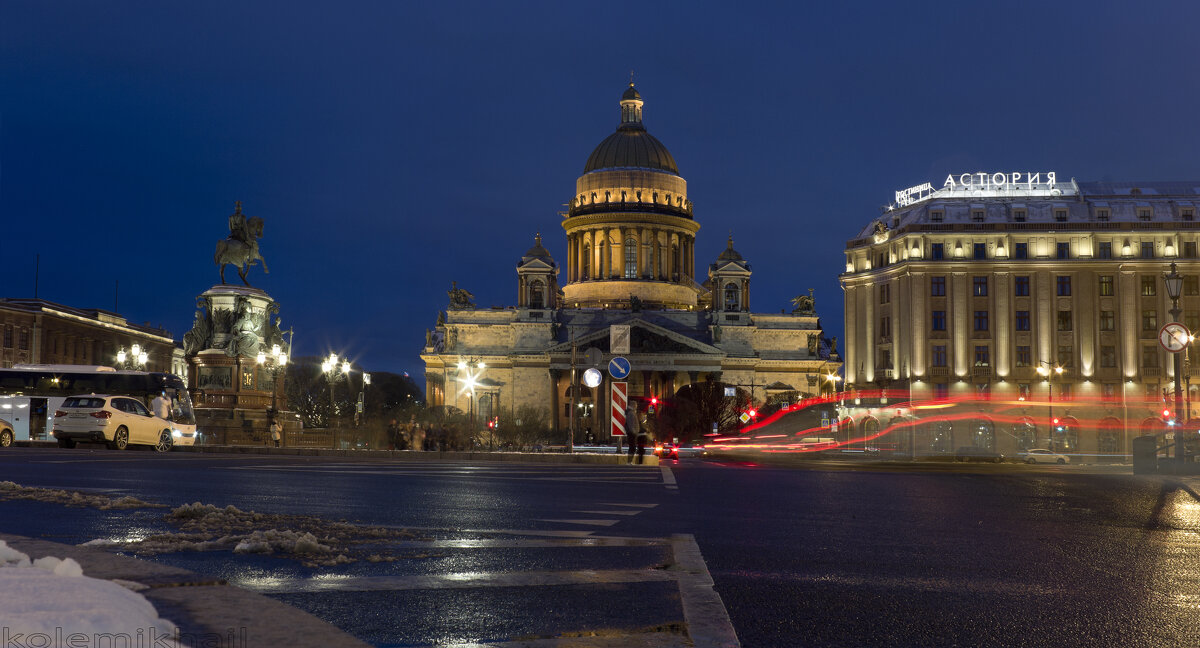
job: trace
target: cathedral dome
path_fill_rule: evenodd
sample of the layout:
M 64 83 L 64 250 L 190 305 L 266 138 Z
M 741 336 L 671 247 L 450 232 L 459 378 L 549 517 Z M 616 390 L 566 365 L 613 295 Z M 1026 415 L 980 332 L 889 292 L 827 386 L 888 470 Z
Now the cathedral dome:
M 679 173 L 675 161 L 664 145 L 646 131 L 641 119 L 641 114 L 643 102 L 640 95 L 631 82 L 621 98 L 622 121 L 617 130 L 602 141 L 590 155 L 585 166 L 584 174 L 606 169 L 623 168 L 636 168 L 667 172 L 675 175 Z

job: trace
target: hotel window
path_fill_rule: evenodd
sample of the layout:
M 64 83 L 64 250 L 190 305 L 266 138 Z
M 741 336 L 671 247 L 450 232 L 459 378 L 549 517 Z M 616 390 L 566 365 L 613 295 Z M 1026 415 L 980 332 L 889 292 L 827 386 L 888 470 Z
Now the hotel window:
M 1067 213 L 1068 213 L 1066 209 L 1054 209 L 1054 215 L 1055 221 L 1060 222 L 1065 222 L 1067 219 Z
M 18 341 L 19 349 L 24 350 L 29 350 L 29 331 L 26 329 L 20 329 L 18 336 Z M 86 361 L 86 353 L 84 358 Z
M 1152 296 L 1156 295 L 1157 277 L 1153 276 L 1142 276 L 1141 277 L 1141 296 Z
M 1159 366 L 1159 357 L 1157 345 L 1145 345 L 1142 349 L 1142 357 L 1141 366 L 1145 368 L 1154 368 Z M 1149 391 L 1156 387 L 1153 385 L 1147 385 Z
M 1013 220 L 1017 222 L 1025 222 L 1027 218 L 1027 214 L 1026 210 L 1022 209 L 1018 209 L 1013 211 Z
M 1183 247 L 1183 258 L 1197 258 L 1197 245 L 1193 240 L 1188 242 L 1184 242 Z
M 624 244 L 625 256 L 625 265 L 624 278 L 637 278 L 637 241 L 631 237 L 626 239 Z
M 1071 276 L 1056 276 L 1057 292 L 1057 296 L 1071 296 Z
M 1014 258 L 1019 259 L 1028 259 L 1028 243 L 1020 242 L 1015 244 Z
M 1031 365 L 1031 346 L 1016 346 L 1016 367 L 1027 367 Z
M 938 400 L 944 400 L 948 398 L 949 394 L 949 385 L 945 383 L 934 383 L 934 398 Z
M 1070 345 L 1058 345 L 1057 364 L 1065 368 L 1073 367 L 1074 347 Z M 1064 389 L 1067 385 L 1063 385 Z
M 984 311 L 974 311 L 974 331 L 988 331 L 988 321 L 989 313 L 985 309 Z
M 1104 331 L 1115 331 L 1115 315 L 1114 311 L 1108 310 L 1102 310 L 1099 314 L 1099 330 Z
M 973 246 L 973 255 L 974 259 L 979 260 L 983 260 L 987 258 L 986 253 L 986 243 L 975 243 Z
M 1056 245 L 1056 255 L 1058 259 L 1070 259 L 1070 246 L 1069 242 L 1058 242 Z
M 1028 296 L 1029 292 L 1030 280 L 1029 276 L 1016 276 L 1014 279 L 1014 291 L 1016 296 Z
M 1193 332 L 1200 331 L 1200 311 L 1192 310 L 1185 310 L 1183 316 L 1183 322 L 1188 329 Z
M 1072 385 L 1069 383 L 1061 383 L 1059 391 L 1059 398 L 1062 400 L 1071 400 L 1073 396 L 1072 391 Z M 1068 364 L 1063 366 L 1069 366 Z
M 1155 247 L 1153 242 L 1141 242 L 1141 258 L 1154 258 L 1154 247 Z
M 1149 207 L 1137 208 L 1137 216 L 1139 220 L 1148 221 L 1151 219 L 1151 211 Z
M 1015 322 L 1015 330 L 1020 331 L 1030 331 L 1030 311 L 1016 311 Z
M 936 367 L 947 367 L 947 354 L 945 345 L 934 345 L 932 349 L 931 366 Z
M 1099 277 L 1099 292 L 1100 296 L 1110 296 L 1114 295 L 1114 277 L 1111 275 L 1103 275 Z
M 1031 392 L 1031 388 L 1030 384 L 1026 383 L 1018 383 L 1018 396 L 1019 400 L 1029 400 Z
M 890 284 L 882 284 L 880 287 L 880 304 L 886 304 L 890 303 Z
M 1115 400 L 1116 398 L 1117 385 L 1112 383 L 1104 383 L 1102 386 L 1102 399 L 1107 400 Z M 1116 452 L 1116 448 L 1114 447 L 1107 450 L 1110 452 Z M 1102 447 L 1101 451 L 1105 451 Z
M 1142 311 L 1142 331 L 1158 331 L 1157 316 L 1157 311 L 1152 309 Z
M 931 277 L 931 296 L 945 296 L 945 276 L 939 276 L 937 277 Z
M 892 367 L 891 350 L 880 350 L 879 361 L 879 368 L 886 370 L 891 369 Z
M 944 243 L 933 243 L 931 246 L 931 258 L 934 260 L 940 260 L 944 259 Z
M 936 310 L 932 312 L 932 316 L 931 320 L 932 324 L 932 330 L 937 331 L 946 331 L 946 316 L 944 310 Z
M 1104 368 L 1116 368 L 1116 350 L 1115 346 L 1109 345 L 1102 345 L 1100 351 L 1100 366 Z
M 972 210 L 971 215 L 972 221 L 981 222 L 985 220 L 985 210 Z
M 1200 277 L 1193 275 L 1185 275 L 1183 278 L 1183 291 L 1185 295 L 1192 296 L 1200 295 Z
M 1068 310 L 1060 310 L 1057 314 L 1057 331 L 1072 331 L 1072 311 Z
M 989 347 L 985 345 L 975 346 L 975 355 L 974 366 L 989 366 L 990 364 Z
M 931 220 L 932 222 L 939 223 L 944 220 L 944 211 L 939 210 L 935 210 L 930 212 Z
M 890 317 L 881 317 L 880 322 L 880 336 L 883 338 L 890 338 L 891 334 L 890 323 Z
M 975 276 L 973 279 L 973 296 L 987 296 L 988 293 L 987 288 L 987 276 Z
M 1096 210 L 1096 214 L 1097 220 L 1104 221 L 1108 221 L 1110 218 L 1110 210 L 1107 208 L 1100 208 Z
M 1194 208 L 1183 208 L 1181 211 L 1182 220 L 1187 221 L 1194 221 Z
M 1099 243 L 1097 257 L 1101 259 L 1112 259 L 1112 245 L 1111 241 L 1104 241 Z

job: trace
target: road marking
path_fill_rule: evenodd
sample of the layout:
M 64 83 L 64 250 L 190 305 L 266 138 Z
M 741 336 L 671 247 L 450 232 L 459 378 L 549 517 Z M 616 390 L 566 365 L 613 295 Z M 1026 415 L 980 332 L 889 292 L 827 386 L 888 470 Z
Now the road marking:
M 569 524 L 595 526 L 612 526 L 621 520 L 618 519 L 604 520 L 602 519 L 536 519 L 536 521 Z
M 658 503 L 613 503 L 603 502 L 599 505 L 606 506 L 616 506 L 637 507 L 647 509 L 653 508 L 658 506 Z
M 573 510 L 572 513 L 595 515 L 610 515 L 633 516 L 645 511 L 642 510 L 632 511 L 595 511 Z
M 665 486 L 668 490 L 678 490 L 678 486 L 672 471 L 666 466 L 660 466 L 663 482 Z
M 714 583 L 693 536 L 689 534 L 676 534 L 671 537 L 673 551 L 675 559 L 682 606 L 689 634 L 696 648 L 736 648 L 741 646 L 722 600 L 713 587 Z
M 384 591 L 429 590 L 501 587 L 515 587 L 660 582 L 676 580 L 676 574 L 663 570 L 631 569 L 627 570 L 593 570 L 506 572 L 462 572 L 428 575 L 398 576 L 354 576 L 327 574 L 317 578 L 284 579 L 273 576 L 258 578 L 231 579 L 231 583 L 262 593 L 279 594 L 342 591 Z
M 446 539 L 425 541 L 421 540 L 395 541 L 388 544 L 389 548 L 404 549 L 471 549 L 510 548 L 609 547 L 648 547 L 669 545 L 669 540 L 657 538 L 642 538 L 589 535 L 585 537 L 567 537 L 556 539 L 523 539 L 503 538 L 481 539 Z

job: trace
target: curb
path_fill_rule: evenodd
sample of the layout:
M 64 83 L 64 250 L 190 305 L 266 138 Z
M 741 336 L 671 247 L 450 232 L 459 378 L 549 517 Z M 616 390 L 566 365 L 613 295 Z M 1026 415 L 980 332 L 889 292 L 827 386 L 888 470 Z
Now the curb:
M 0 540 L 33 558 L 49 556 L 74 559 L 81 565 L 86 576 L 99 579 L 128 581 L 146 587 L 137 591 L 154 605 L 160 617 L 178 625 L 182 645 L 221 648 L 240 646 L 287 646 L 291 648 L 323 648 L 329 646 L 369 646 L 326 622 L 274 599 L 233 586 L 220 579 L 205 577 L 186 570 L 119 555 L 93 548 L 69 545 L 0 533 Z
M 626 455 L 581 453 L 533 453 L 499 452 L 433 451 L 292 448 L 278 448 L 254 446 L 176 446 L 172 452 L 298 456 L 341 457 L 365 459 L 411 461 L 417 462 L 430 461 L 465 461 L 586 464 L 615 465 L 630 465 Z M 659 457 L 647 453 L 641 466 L 654 467 L 659 466 Z

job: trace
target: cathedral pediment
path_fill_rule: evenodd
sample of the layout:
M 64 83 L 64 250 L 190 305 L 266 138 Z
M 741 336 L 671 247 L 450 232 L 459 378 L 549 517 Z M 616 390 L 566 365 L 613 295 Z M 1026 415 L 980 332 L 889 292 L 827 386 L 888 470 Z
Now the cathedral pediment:
M 726 355 L 721 349 L 684 335 L 637 318 L 612 323 L 630 325 L 630 355 L 665 354 L 673 355 L 688 354 L 713 355 Z M 579 349 L 595 348 L 606 354 L 611 354 L 609 325 L 605 324 L 600 328 L 587 334 L 576 338 L 575 343 Z M 565 342 L 552 347 L 547 351 L 552 354 L 571 352 L 571 342 Z
M 536 258 L 525 262 L 518 263 L 518 268 L 522 270 L 543 270 L 552 272 L 556 270 L 556 265 L 552 262 L 548 262 L 540 258 Z

